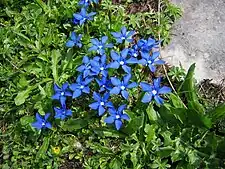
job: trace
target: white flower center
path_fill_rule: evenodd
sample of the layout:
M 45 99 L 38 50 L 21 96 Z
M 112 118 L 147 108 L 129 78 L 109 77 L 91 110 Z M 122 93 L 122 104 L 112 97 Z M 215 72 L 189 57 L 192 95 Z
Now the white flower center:
M 61 92 L 61 96 L 62 96 L 66 93 L 63 92 Z
M 91 66 L 88 66 L 88 69 L 91 69 Z
M 67 112 L 64 111 L 61 113 L 65 114 Z
M 89 0 L 85 0 L 86 4 Z
M 152 64 L 152 61 L 149 60 L 148 63 L 151 64 Z
M 121 86 L 121 89 L 124 90 L 125 88 L 125 86 Z
M 152 92 L 153 95 L 156 95 L 157 93 L 156 89 L 155 91 L 154 89 Z
M 134 57 L 137 57 L 138 56 L 136 52 L 134 55 Z
M 124 37 L 120 38 L 123 40 L 126 38 Z
M 104 67 L 101 67 L 100 70 L 103 71 L 104 69 Z
M 116 119 L 119 119 L 120 117 L 120 115 L 116 115 Z
M 81 84 L 80 89 L 83 89 L 85 87 L 82 85 Z
M 104 104 L 104 102 L 100 102 L 100 105 L 103 106 Z
M 42 126 L 45 126 L 45 124 L 46 123 L 42 122 Z
M 99 47 L 99 49 L 102 49 L 103 46 L 101 45 L 97 47 Z
M 124 65 L 124 61 L 120 61 L 120 65 Z
M 105 87 L 105 85 L 102 85 L 102 87 Z

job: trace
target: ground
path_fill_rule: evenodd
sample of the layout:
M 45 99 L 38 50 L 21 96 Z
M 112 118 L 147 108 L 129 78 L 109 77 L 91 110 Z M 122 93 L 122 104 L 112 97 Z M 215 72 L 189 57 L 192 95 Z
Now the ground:
M 213 82 L 220 83 L 221 79 L 225 78 L 225 16 L 225 0 L 173 0 L 171 1 L 179 6 L 183 9 L 183 15 L 181 19 L 174 25 L 173 30 L 173 34 L 171 43 L 165 48 L 162 55 L 169 63 L 173 65 L 178 65 L 179 61 L 186 70 L 191 64 L 195 62 L 197 68 L 195 73 L 197 80 L 209 79 L 213 79 Z

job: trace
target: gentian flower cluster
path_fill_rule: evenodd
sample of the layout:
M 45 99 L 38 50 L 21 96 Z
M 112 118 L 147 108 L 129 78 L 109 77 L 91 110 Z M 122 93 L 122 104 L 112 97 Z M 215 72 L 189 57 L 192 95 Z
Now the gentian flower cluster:
M 124 44 L 120 46 L 127 46 L 120 51 L 115 44 L 108 42 L 108 36 L 103 36 L 99 38 L 90 39 L 91 45 L 89 49 L 89 54 L 83 56 L 82 63 L 75 69 L 79 73 L 75 82 L 71 83 L 65 82 L 61 87 L 54 83 L 54 94 L 52 97 L 53 100 L 57 100 L 61 105 L 54 107 L 55 114 L 54 118 L 64 120 L 72 115 L 72 111 L 67 108 L 67 98 L 78 99 L 84 95 L 93 95 L 93 101 L 89 103 L 89 108 L 96 111 L 99 116 L 106 116 L 104 120 L 105 124 L 114 124 L 117 130 L 121 129 L 124 121 L 128 121 L 130 118 L 125 112 L 127 105 L 125 104 L 114 106 L 113 99 L 118 96 L 120 99 L 129 100 L 129 91 L 134 88 L 138 87 L 138 83 L 133 81 L 132 80 L 132 69 L 138 64 L 148 67 L 149 72 L 155 73 L 157 66 L 166 63 L 158 58 L 160 54 L 157 50 L 159 42 L 151 38 L 147 40 L 141 38 L 135 45 L 133 38 L 132 38 L 136 31 L 128 30 L 123 26 L 119 32 L 111 32 L 111 34 L 115 39 L 118 44 Z M 141 88 L 145 93 L 141 101 L 144 103 L 148 103 L 154 100 L 158 105 L 162 105 L 164 101 L 161 95 L 166 94 L 171 92 L 171 88 L 164 86 L 161 87 L 161 79 L 160 77 L 153 80 L 153 85 L 146 82 L 140 82 Z M 87 13 L 88 6 L 94 3 L 98 3 L 98 0 L 80 0 L 79 4 L 82 8 L 80 13 L 74 14 L 73 22 L 81 25 L 88 21 L 93 19 L 95 12 Z M 38 129 L 51 128 L 51 124 L 47 121 L 51 113 L 48 113 L 43 117 L 36 113 L 36 122 L 32 123 L 32 126 Z M 69 49 L 75 46 L 81 48 L 82 46 L 81 39 L 82 35 L 78 35 L 72 31 L 70 39 L 66 44 Z M 95 87 L 96 91 L 92 90 L 91 85 L 93 82 Z

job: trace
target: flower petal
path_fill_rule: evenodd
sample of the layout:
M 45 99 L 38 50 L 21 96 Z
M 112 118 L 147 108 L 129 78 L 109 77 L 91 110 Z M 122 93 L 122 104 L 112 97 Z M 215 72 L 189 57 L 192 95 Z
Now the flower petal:
M 137 87 L 139 85 L 135 82 L 133 82 L 131 83 L 126 87 L 130 89 L 131 88 Z
M 126 36 L 127 30 L 125 26 L 123 26 L 121 30 L 122 35 L 125 36 Z
M 111 51 L 111 58 L 115 61 L 119 60 L 120 58 L 120 57 L 117 52 L 113 51 Z
M 108 101 L 110 102 L 106 102 L 105 105 L 105 107 L 112 108 L 114 107 L 112 102 Z
M 129 51 L 130 50 L 126 48 L 122 50 L 120 54 L 123 59 L 125 59 L 127 56 Z
M 82 92 L 89 94 L 90 92 L 90 88 L 87 86 L 83 88 Z
M 121 85 L 121 81 L 117 78 L 115 77 L 111 77 L 111 83 L 115 86 Z
M 165 64 L 165 61 L 161 60 L 158 60 L 154 62 L 154 64 L 161 65 Z
M 158 56 L 159 58 L 160 52 L 154 52 L 151 57 L 152 60 L 155 60 Z
M 33 124 L 32 122 L 32 127 L 33 127 L 39 130 L 43 127 L 41 122 L 34 122 Z
M 105 108 L 104 110 L 103 106 L 100 105 L 98 109 L 98 115 L 101 116 L 105 113 Z
M 161 81 L 161 77 L 158 78 L 153 80 L 153 84 L 156 89 L 159 90 Z
M 115 117 L 114 116 L 111 116 L 107 117 L 104 121 L 105 123 L 110 124 L 111 124 L 115 121 Z
M 96 92 L 94 92 L 93 95 L 94 100 L 97 101 L 101 101 L 102 97 L 101 99 L 101 95 Z
M 126 114 L 122 114 L 121 117 L 121 119 L 128 120 L 126 121 L 130 120 L 130 117 Z
M 120 64 L 116 61 L 109 63 L 108 67 L 110 68 L 117 69 L 119 68 Z
M 150 70 L 150 71 L 154 73 L 156 71 L 156 67 L 154 65 L 150 64 L 148 66 Z
M 171 92 L 172 90 L 170 87 L 164 86 L 158 90 L 158 94 L 166 94 Z
M 145 92 L 148 91 L 146 92 L 151 91 L 152 91 L 152 86 L 149 84 L 145 82 L 141 82 L 140 85 L 143 91 Z
M 127 108 L 125 107 L 128 105 L 124 104 L 120 106 L 119 105 L 118 112 L 121 113 L 122 113 L 123 110 Z
M 95 103 L 91 103 L 89 106 L 91 109 L 96 110 L 98 109 L 99 105 L 99 103 L 97 102 L 93 102 Z
M 108 93 L 107 91 L 105 94 L 104 92 L 103 99 L 104 103 L 105 102 L 109 99 L 110 95 L 109 91 Z
M 154 98 L 156 102 L 160 105 L 161 105 L 165 102 L 164 101 L 160 96 L 156 95 L 155 94 Z
M 129 74 L 130 72 L 131 74 L 131 68 L 129 66 L 125 65 L 123 65 L 122 68 L 125 72 Z
M 56 84 L 54 84 L 54 91 L 56 92 L 60 92 L 61 90 L 61 88 Z
M 61 105 L 64 105 L 66 100 L 66 97 L 64 96 L 60 96 L 60 101 Z
M 138 63 L 138 59 L 133 57 L 130 58 L 125 62 L 129 64 L 134 64 Z
M 51 129 L 52 127 L 52 126 L 48 121 L 45 125 L 45 127 Z
M 128 85 L 129 82 L 131 78 L 131 74 L 128 74 L 123 77 L 123 81 L 124 85 Z
M 123 97 L 123 98 L 127 100 L 129 96 L 129 94 L 126 90 L 122 90 L 121 93 Z
M 43 120 L 42 115 L 41 117 L 39 113 L 36 113 L 36 120 L 38 121 L 42 121 Z
M 71 48 L 75 45 L 74 41 L 69 40 L 69 41 L 66 42 L 66 47 Z
M 54 100 L 59 100 L 59 99 L 61 95 L 60 93 L 57 93 L 53 95 L 52 98 Z
M 142 65 L 146 65 L 147 63 L 146 59 L 141 59 L 137 62 Z
M 72 99 L 73 97 L 73 99 L 79 97 L 81 94 L 81 90 L 79 89 L 75 89 L 73 93 Z
M 108 37 L 107 36 L 103 36 L 101 39 L 102 44 L 105 44 L 108 39 Z
M 120 38 L 121 37 L 121 33 L 115 32 L 111 32 L 112 35 L 116 38 Z
M 50 113 L 46 113 L 48 114 L 45 114 L 44 119 L 45 120 L 47 120 L 51 114 Z
M 111 91 L 110 89 L 110 94 L 115 94 L 115 95 L 119 94 L 121 90 L 120 87 L 114 87 Z
M 152 98 L 152 93 L 150 92 L 146 92 L 141 101 L 144 103 L 148 103 L 151 102 Z
M 90 61 L 88 56 L 84 56 L 82 60 L 83 63 L 86 64 L 90 62 L 88 61 Z
M 119 130 L 122 126 L 122 121 L 120 120 L 115 120 L 115 125 L 117 130 Z

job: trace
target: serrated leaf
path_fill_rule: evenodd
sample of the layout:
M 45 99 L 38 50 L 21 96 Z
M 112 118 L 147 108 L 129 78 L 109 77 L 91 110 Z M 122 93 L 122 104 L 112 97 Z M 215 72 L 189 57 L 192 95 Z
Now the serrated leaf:
M 194 84 L 194 78 L 195 64 L 192 64 L 189 69 L 184 81 L 184 83 L 182 87 L 188 102 L 188 106 L 189 108 L 194 110 L 198 112 L 198 113 L 202 113 L 203 115 L 204 111 L 204 107 L 200 104 L 198 99 L 196 90 Z

